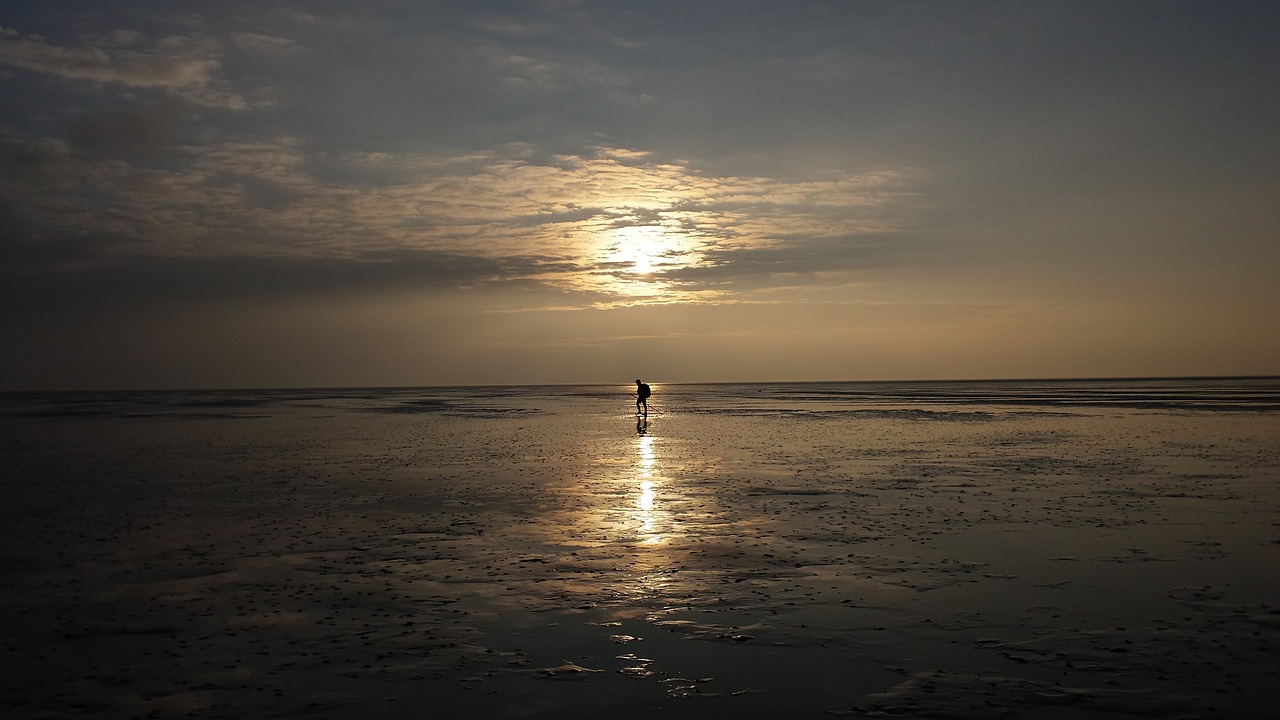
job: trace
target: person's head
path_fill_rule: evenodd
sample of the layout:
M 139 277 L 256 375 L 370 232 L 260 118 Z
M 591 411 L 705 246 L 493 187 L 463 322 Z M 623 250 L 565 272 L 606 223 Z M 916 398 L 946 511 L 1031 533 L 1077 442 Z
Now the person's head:
M 640 379 L 636 379 L 636 381 L 635 381 L 637 385 L 642 384 Z

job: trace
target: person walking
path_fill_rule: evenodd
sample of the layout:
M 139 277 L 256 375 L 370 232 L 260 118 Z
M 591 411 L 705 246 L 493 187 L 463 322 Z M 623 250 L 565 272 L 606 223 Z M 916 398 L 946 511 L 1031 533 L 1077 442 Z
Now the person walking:
M 644 383 L 638 379 L 636 381 L 637 388 L 636 393 L 636 407 L 638 415 L 642 413 L 646 416 L 648 411 L 647 401 L 651 394 L 651 390 L 648 384 Z

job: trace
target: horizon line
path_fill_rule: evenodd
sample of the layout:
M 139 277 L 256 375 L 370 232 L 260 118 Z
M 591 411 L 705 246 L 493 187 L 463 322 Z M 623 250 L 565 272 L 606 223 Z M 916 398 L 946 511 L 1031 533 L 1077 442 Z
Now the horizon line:
M 885 384 L 971 383 L 1124 382 L 1232 380 L 1280 380 L 1280 374 L 1245 374 L 1241 375 L 1178 375 L 974 378 L 891 379 L 871 380 L 799 380 L 645 381 L 657 385 L 718 385 Z M 0 395 L 75 393 L 157 393 L 180 392 L 242 392 L 352 390 L 402 390 L 448 388 L 554 387 L 609 386 L 615 385 L 626 386 L 634 384 L 631 380 L 623 382 L 554 382 L 434 384 L 412 385 L 330 385 L 189 387 L 20 389 L 0 389 Z

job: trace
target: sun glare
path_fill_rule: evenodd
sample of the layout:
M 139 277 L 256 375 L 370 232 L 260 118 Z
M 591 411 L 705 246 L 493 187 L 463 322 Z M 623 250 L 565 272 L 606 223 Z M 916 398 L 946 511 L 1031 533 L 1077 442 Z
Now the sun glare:
M 594 239 L 600 271 L 595 275 L 600 287 L 617 296 L 640 302 L 669 302 L 685 296 L 677 289 L 677 283 L 669 277 L 673 272 L 699 264 L 702 260 L 698 237 L 694 231 L 675 220 L 632 217 L 637 224 L 608 225 L 597 232 Z
M 617 250 L 621 256 L 632 261 L 632 272 L 636 274 L 648 274 L 652 273 L 667 240 L 661 227 L 652 225 L 620 227 L 616 232 L 619 245 Z

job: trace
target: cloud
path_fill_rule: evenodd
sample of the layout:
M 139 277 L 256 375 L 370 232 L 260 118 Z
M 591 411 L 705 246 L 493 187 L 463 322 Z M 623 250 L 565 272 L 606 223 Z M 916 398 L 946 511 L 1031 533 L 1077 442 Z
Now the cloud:
M 191 258 L 122 256 L 113 238 L 63 238 L 53 242 L 0 242 L 0 258 L 4 258 L 4 269 L 0 271 L 0 300 L 17 315 L 36 304 L 48 309 L 107 304 L 139 307 L 200 302 L 258 302 L 297 299 L 430 294 L 565 270 L 555 266 L 555 260 L 533 256 L 491 258 L 427 251 L 386 253 L 357 260 L 347 258 L 247 257 Z M 80 260 L 90 254 L 105 258 L 107 262 L 71 265 L 66 261 L 73 255 Z M 55 272 L 50 270 L 54 261 L 62 263 Z M 0 220 L 9 214 L 0 205 Z M 535 283 L 525 285 L 532 290 L 540 286 Z
M 172 144 L 172 134 L 181 115 L 181 108 L 173 102 L 146 103 L 83 114 L 74 120 L 68 133 L 68 140 L 72 149 L 88 159 L 124 159 L 134 155 L 153 155 L 170 148 Z
M 39 40 L 21 40 L 8 36 L 0 45 L 0 63 L 77 80 L 117 83 L 134 87 L 158 87 L 181 88 L 207 85 L 218 64 L 215 60 L 186 57 L 175 57 L 124 50 L 107 51 L 90 47 L 58 47 Z
M 138 33 L 120 30 L 102 43 L 108 47 L 53 45 L 40 35 L 23 37 L 15 31 L 8 30 L 0 36 L 0 65 L 7 65 L 75 81 L 116 84 L 131 88 L 168 90 L 198 104 L 243 109 L 247 104 L 239 95 L 220 89 L 214 78 L 221 65 L 213 55 L 217 45 L 206 40 L 175 36 L 168 37 L 143 50 L 127 49 L 118 45 L 137 46 L 140 42 Z
M 232 43 L 239 49 L 253 53 L 270 56 L 291 55 L 302 51 L 302 47 L 294 40 L 278 36 L 259 33 L 247 33 L 243 32 L 231 34 Z
M 799 181 L 704 174 L 679 161 L 657 161 L 648 152 L 606 147 L 593 154 L 558 156 L 545 161 L 522 158 L 520 147 L 456 156 L 385 156 L 359 153 L 332 160 L 321 181 L 305 145 L 296 138 L 235 139 L 212 145 L 175 147 L 170 154 L 182 162 L 155 167 L 94 161 L 152 147 L 164 112 L 145 107 L 85 118 L 68 145 L 50 139 L 21 149 L 9 158 L 16 170 L 2 187 L 44 237 L 113 237 L 114 262 L 156 257 L 217 262 L 229 257 L 346 263 L 358 274 L 367 270 L 360 263 L 410 263 L 426 255 L 471 259 L 494 270 L 476 282 L 527 280 L 625 303 L 672 302 L 722 296 L 734 278 L 763 278 L 772 273 L 802 273 L 883 266 L 906 259 L 908 245 L 888 241 L 908 228 L 896 215 L 921 192 L 922 173 L 909 169 L 887 169 Z M 371 167 L 395 169 L 393 180 L 373 181 L 366 175 Z M 83 260 L 99 264 L 111 258 L 99 253 Z M 352 169 L 352 179 L 343 181 L 343 164 Z
M 4 174 L 0 174 L 0 179 L 9 178 L 25 179 L 34 174 L 43 173 L 59 165 L 71 151 L 66 141 L 55 138 L 37 138 L 14 146 L 3 159 Z

